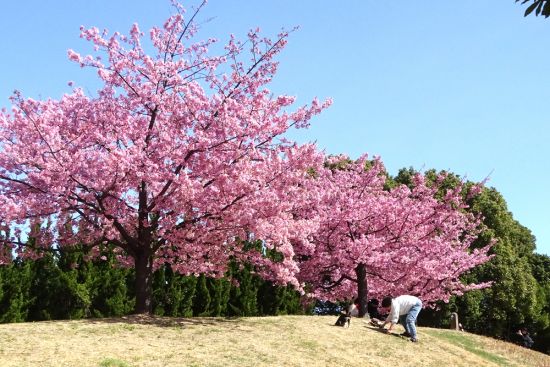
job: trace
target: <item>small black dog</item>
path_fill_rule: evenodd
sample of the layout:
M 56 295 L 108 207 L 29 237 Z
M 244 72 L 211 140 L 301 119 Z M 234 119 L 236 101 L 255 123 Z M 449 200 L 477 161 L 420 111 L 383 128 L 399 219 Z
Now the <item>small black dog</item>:
M 348 327 L 349 329 L 351 319 L 351 315 L 348 313 L 341 313 L 337 320 L 335 324 L 335 326 Z

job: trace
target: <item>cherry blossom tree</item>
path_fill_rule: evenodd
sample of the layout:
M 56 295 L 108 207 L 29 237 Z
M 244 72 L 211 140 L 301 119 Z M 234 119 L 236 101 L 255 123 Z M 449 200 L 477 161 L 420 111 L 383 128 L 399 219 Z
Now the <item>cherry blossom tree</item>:
M 369 295 L 376 297 L 390 295 L 411 294 L 419 296 L 428 303 L 438 300 L 448 300 L 449 296 L 469 290 L 488 286 L 488 284 L 466 285 L 461 283 L 459 276 L 490 258 L 487 253 L 489 246 L 481 249 L 469 249 L 479 232 L 480 220 L 464 210 L 466 206 L 461 196 L 462 184 L 446 192 L 443 198 L 437 199 L 437 195 L 445 176 L 441 176 L 430 186 L 422 175 L 416 175 L 412 189 L 404 185 L 391 189 L 385 189 L 386 176 L 384 167 L 379 158 L 369 161 L 365 155 L 354 163 L 345 157 L 332 157 L 325 168 L 308 184 L 322 188 L 316 209 L 320 222 L 319 230 L 313 235 L 312 246 L 297 249 L 302 258 L 300 279 L 311 285 L 313 295 L 320 299 L 341 300 L 358 296 L 360 303 L 360 315 L 365 315 Z
M 231 36 L 220 55 L 210 55 L 215 40 L 195 41 L 198 27 L 194 19 L 204 4 L 188 16 L 179 4 L 174 3 L 176 11 L 160 28 L 151 28 L 148 42 L 136 23 L 127 35 L 81 27 L 81 36 L 93 44 L 96 54 L 84 56 L 70 49 L 67 57 L 84 67 L 96 69 L 102 84 L 96 95 L 88 97 L 80 87 L 58 99 L 38 100 L 26 99 L 17 91 L 12 98 L 13 107 L 0 113 L 0 218 L 3 234 L 2 247 L 25 257 L 39 256 L 42 251 L 82 244 L 95 248 L 107 243 L 117 246 L 120 261 L 136 268 L 136 312 L 151 312 L 152 270 L 161 263 L 170 263 L 173 269 L 183 274 L 203 274 L 222 277 L 231 259 L 251 262 L 263 277 L 277 282 L 297 284 L 297 267 L 291 242 L 307 243 L 309 234 L 316 229 L 316 221 L 295 218 L 292 213 L 295 207 L 302 206 L 303 187 L 299 185 L 308 168 L 321 163 L 323 158 L 310 143 L 300 146 L 281 137 L 290 127 L 305 128 L 312 117 L 328 106 L 330 101 L 313 100 L 310 105 L 291 110 L 295 98 L 286 95 L 274 96 L 266 87 L 278 69 L 274 58 L 285 46 L 289 33 L 284 31 L 274 40 L 260 37 L 259 30 L 250 31 L 244 43 Z M 264 240 L 262 249 L 245 248 L 244 242 L 252 238 Z M 263 255 L 270 248 L 282 255 L 276 262 Z

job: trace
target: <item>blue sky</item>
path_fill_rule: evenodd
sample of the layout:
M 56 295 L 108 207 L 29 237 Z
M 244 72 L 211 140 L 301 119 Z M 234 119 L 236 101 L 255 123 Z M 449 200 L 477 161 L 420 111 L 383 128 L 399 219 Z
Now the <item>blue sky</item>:
M 550 73 L 545 71 L 550 60 L 550 20 L 523 16 L 524 9 L 512 0 L 414 1 L 389 1 L 361 0 L 339 2 L 314 0 L 211 0 L 198 19 L 204 22 L 200 36 L 218 38 L 223 42 L 231 32 L 241 38 L 251 28 L 259 27 L 268 35 L 274 36 L 281 28 L 301 27 L 291 37 L 287 48 L 280 57 L 280 71 L 271 88 L 275 93 L 297 95 L 300 105 L 315 97 L 333 97 L 334 105 L 316 119 L 309 130 L 290 133 L 291 137 L 300 141 L 315 141 L 328 153 L 347 153 L 354 158 L 365 152 L 381 156 L 391 174 L 403 167 L 447 169 L 477 182 L 490 175 L 489 186 L 494 186 L 503 194 L 514 217 L 537 237 L 537 252 L 550 254 L 549 192 L 550 172 L 550 114 L 546 109 L 550 96 Z M 144 30 L 161 23 L 171 11 L 169 0 L 100 0 L 90 1 L 54 0 L 3 1 L 0 17 L 0 106 L 9 106 L 8 97 L 15 88 L 34 98 L 57 98 L 70 90 L 66 83 L 71 80 L 92 92 L 99 86 L 93 72 L 83 70 L 67 60 L 66 51 L 71 48 L 84 53 L 90 48 L 79 37 L 79 25 L 92 26 L 126 32 L 134 21 Z M 199 3 L 183 2 L 188 7 Z

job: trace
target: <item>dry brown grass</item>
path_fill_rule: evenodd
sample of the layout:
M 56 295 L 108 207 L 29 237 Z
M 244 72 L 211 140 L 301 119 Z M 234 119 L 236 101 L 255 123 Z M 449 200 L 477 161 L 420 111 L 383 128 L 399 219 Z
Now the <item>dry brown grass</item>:
M 133 316 L 117 319 L 44 322 L 0 325 L 0 366 L 92 366 L 96 367 L 211 366 L 432 366 L 550 366 L 550 357 L 513 345 L 474 335 L 443 330 L 419 328 L 420 343 L 414 344 L 396 335 L 386 335 L 355 318 L 349 329 L 332 326 L 336 317 L 294 316 L 231 319 L 215 318 L 194 318 L 188 319 Z

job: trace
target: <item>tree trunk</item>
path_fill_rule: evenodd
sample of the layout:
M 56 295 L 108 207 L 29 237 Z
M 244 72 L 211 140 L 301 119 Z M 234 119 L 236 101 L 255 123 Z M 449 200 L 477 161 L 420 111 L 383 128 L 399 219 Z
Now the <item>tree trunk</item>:
M 137 253 L 134 259 L 135 261 L 135 291 L 136 295 L 135 314 L 152 313 L 152 293 L 153 271 L 153 258 L 150 254 L 146 253 Z
M 357 281 L 358 291 L 357 293 L 359 302 L 359 317 L 363 317 L 367 314 L 368 296 L 368 286 L 367 273 L 366 268 L 367 270 L 366 264 L 360 263 L 355 269 Z

